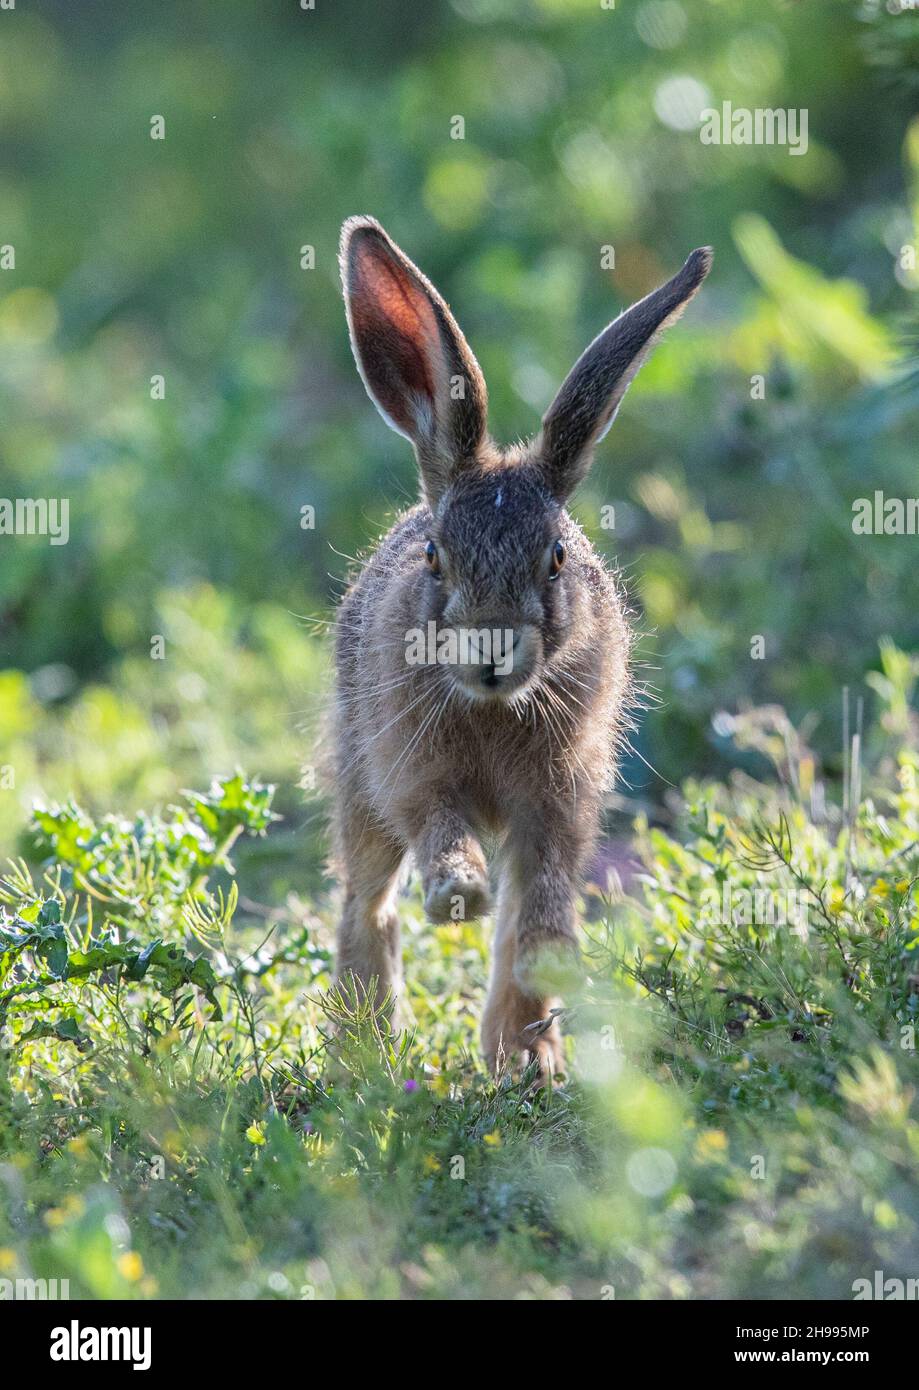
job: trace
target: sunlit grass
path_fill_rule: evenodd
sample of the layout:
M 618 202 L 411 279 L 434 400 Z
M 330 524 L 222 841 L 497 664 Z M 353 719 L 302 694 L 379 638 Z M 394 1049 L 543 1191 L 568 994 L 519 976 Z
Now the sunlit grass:
M 877 757 L 847 818 L 818 793 L 811 755 L 786 723 L 754 713 L 734 734 L 777 756 L 777 782 L 688 787 L 681 825 L 671 833 L 639 825 L 636 843 L 643 867 L 628 895 L 589 893 L 585 905 L 585 982 L 565 1010 L 572 1075 L 547 1095 L 516 1074 L 496 1083 L 484 1073 L 475 1032 L 486 976 L 487 930 L 480 924 L 426 925 L 414 891 L 402 903 L 411 1028 L 400 1036 L 355 997 L 329 994 L 335 903 L 327 893 L 266 908 L 249 898 L 244 870 L 234 877 L 227 856 L 272 840 L 268 790 L 234 779 L 151 817 L 97 818 L 71 807 L 38 813 L 33 853 L 45 871 L 11 868 L 4 885 L 0 994 L 5 1048 L 0 1171 L 0 1271 L 70 1279 L 72 1292 L 94 1297 L 430 1298 L 851 1297 L 855 1278 L 908 1274 L 917 1259 L 919 1128 L 915 1099 L 919 849 L 919 763 L 903 700 L 914 664 L 885 649 L 887 728 L 871 734 Z

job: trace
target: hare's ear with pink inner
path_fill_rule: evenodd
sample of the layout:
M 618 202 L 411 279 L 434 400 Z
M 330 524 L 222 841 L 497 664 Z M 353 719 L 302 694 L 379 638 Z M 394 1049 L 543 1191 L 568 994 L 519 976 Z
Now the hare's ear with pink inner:
M 710 248 L 694 249 L 679 272 L 673 278 L 620 315 L 588 347 L 571 370 L 542 421 L 542 429 L 536 445 L 549 488 L 559 501 L 564 501 L 585 476 L 591 464 L 594 448 L 611 426 L 627 388 L 651 350 L 659 333 L 676 320 L 696 293 L 710 270 L 713 254 Z
M 372 217 L 352 217 L 342 226 L 341 271 L 351 340 L 356 363 L 372 400 L 389 425 L 415 445 L 426 500 L 433 508 L 457 471 L 472 464 L 485 435 L 487 404 L 486 389 L 480 368 L 442 297 Z

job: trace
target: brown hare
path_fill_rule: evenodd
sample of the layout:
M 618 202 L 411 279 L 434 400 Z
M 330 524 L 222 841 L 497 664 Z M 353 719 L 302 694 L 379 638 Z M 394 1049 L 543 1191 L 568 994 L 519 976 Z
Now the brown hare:
M 388 423 L 414 444 L 423 499 L 399 518 L 348 589 L 337 617 L 335 734 L 336 856 L 345 891 L 337 945 L 337 978 L 398 1000 L 402 971 L 396 899 L 403 862 L 410 854 L 421 875 L 426 916 L 433 922 L 474 919 L 489 911 L 489 877 L 481 840 L 497 845 L 497 923 L 491 979 L 483 1020 L 483 1048 L 491 1066 L 536 1060 L 545 1079 L 562 1070 L 562 1041 L 541 959 L 577 955 L 575 898 L 594 846 L 603 802 L 613 776 L 629 693 L 630 633 L 617 580 L 564 508 L 660 330 L 674 321 L 699 288 L 712 262 L 709 248 L 694 250 L 676 276 L 614 320 L 579 357 L 530 443 L 502 449 L 486 433 L 486 386 L 478 364 L 443 298 L 372 217 L 352 217 L 343 226 L 340 265 L 353 352 L 368 393 Z

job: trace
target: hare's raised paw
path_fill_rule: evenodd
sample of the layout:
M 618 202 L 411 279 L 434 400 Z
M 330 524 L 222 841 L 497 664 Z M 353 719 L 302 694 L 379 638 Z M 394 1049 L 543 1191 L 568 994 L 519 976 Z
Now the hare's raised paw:
M 433 878 L 426 886 L 424 908 L 427 918 L 434 923 L 444 923 L 452 921 L 470 921 L 481 917 L 489 911 L 489 892 L 487 880 L 479 874 L 452 874 Z

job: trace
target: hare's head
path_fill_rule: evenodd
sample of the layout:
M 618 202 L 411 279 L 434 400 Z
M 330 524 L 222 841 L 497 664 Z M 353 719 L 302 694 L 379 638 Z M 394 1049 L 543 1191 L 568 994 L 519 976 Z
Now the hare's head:
M 354 217 L 343 225 L 341 259 L 344 291 L 354 356 L 369 394 L 388 424 L 414 444 L 431 523 L 417 558 L 422 595 L 418 625 L 433 621 L 442 641 L 442 657 L 454 680 L 472 699 L 519 698 L 539 679 L 545 664 L 589 618 L 590 590 L 577 554 L 579 534 L 564 510 L 568 497 L 588 471 L 596 445 L 609 429 L 626 389 L 649 352 L 659 331 L 674 321 L 699 288 L 711 265 L 710 249 L 693 250 L 679 274 L 615 319 L 589 346 L 572 369 L 542 421 L 541 431 L 529 444 L 502 451 L 486 435 L 487 395 L 480 367 L 442 297 L 372 217 Z

